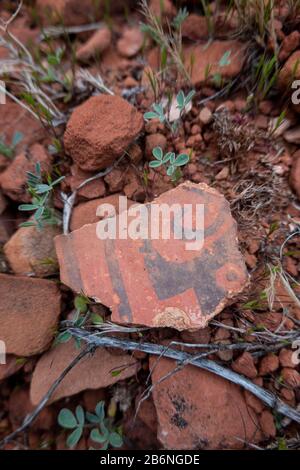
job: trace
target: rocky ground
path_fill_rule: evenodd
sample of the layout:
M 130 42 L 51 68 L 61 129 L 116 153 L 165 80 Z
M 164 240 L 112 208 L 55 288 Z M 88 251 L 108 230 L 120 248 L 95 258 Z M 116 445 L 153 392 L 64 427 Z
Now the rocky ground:
M 299 104 L 292 102 L 293 83 L 300 78 L 300 10 L 297 2 L 276 1 L 270 10 L 260 2 L 179 2 L 168 0 L 97 2 L 90 0 L 29 0 L 22 3 L 3 0 L 0 7 L 0 85 L 7 87 L 6 104 L 0 104 L 0 340 L 6 342 L 6 364 L 0 364 L 0 444 L 5 449 L 49 449 L 119 447 L 126 449 L 299 449 L 300 395 L 300 284 L 300 145 Z M 165 202 L 198 202 L 206 204 L 205 243 L 200 255 L 184 250 L 181 240 L 154 241 L 147 245 L 135 239 L 112 242 L 95 239 L 95 223 L 107 223 L 97 212 L 98 204 L 109 203 L 118 208 L 118 195 L 127 196 L 129 208 L 136 202 L 149 205 L 154 200 Z M 188 162 L 168 176 L 164 165 L 153 165 L 153 150 L 159 146 L 163 152 L 188 155 Z M 117 348 L 109 341 L 85 354 L 84 349 L 92 336 L 119 339 Z M 215 370 L 191 365 L 187 354 L 208 359 Z M 14 434 L 27 415 L 32 416 L 44 396 L 48 398 L 33 421 Z M 178 92 L 182 91 L 184 99 L 194 89 L 195 93 L 179 112 Z M 101 402 L 87 426 L 81 410 L 92 413 Z M 161 347 L 159 357 L 149 353 L 148 346 Z M 92 425 L 101 422 L 99 430 L 90 433 Z M 179 355 L 176 361 L 170 358 L 170 349 Z M 68 442 L 70 430 L 76 433 Z M 270 400 L 264 401 L 263 390 Z

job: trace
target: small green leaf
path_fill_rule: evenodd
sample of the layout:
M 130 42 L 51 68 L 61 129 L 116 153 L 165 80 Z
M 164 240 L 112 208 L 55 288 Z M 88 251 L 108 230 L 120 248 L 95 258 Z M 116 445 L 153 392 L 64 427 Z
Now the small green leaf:
M 151 112 L 146 112 L 144 115 L 144 119 L 147 120 L 155 119 L 159 119 L 159 115 L 158 115 L 154 112 L 149 111 Z
M 24 134 L 18 131 L 17 130 L 14 134 L 12 142 L 13 147 L 16 147 L 22 140 L 24 136 L 22 135 Z
M 20 205 L 19 205 L 18 209 L 21 211 L 30 211 L 35 210 L 39 208 L 39 205 L 31 204 L 22 204 Z
M 172 176 L 175 171 L 176 167 L 172 165 L 170 165 L 167 170 L 167 174 L 168 176 Z
M 194 91 L 196 90 L 191 90 L 188 94 L 185 99 L 185 106 L 190 103 L 196 92 Z
M 59 333 L 57 337 L 56 338 L 56 343 L 65 343 L 69 341 L 72 337 L 72 335 L 67 331 Z
M 120 375 L 122 371 L 120 370 L 115 370 L 111 372 L 112 377 L 116 377 Z
M 93 429 L 92 430 L 90 434 L 90 438 L 95 442 L 103 444 L 104 443 L 107 441 L 107 438 L 103 435 L 100 433 L 99 429 L 95 429 L 97 428 Z
M 67 446 L 70 448 L 72 448 L 76 446 L 82 436 L 83 428 L 84 427 L 80 426 L 74 430 L 68 437 L 66 441 Z
M 149 167 L 153 168 L 157 168 L 161 166 L 162 164 L 163 163 L 157 160 L 154 161 L 152 161 L 149 163 Z
M 163 158 L 162 163 L 167 163 L 172 157 L 173 159 L 173 154 L 175 158 L 175 154 L 172 152 L 168 152 L 168 154 L 167 152 Z
M 87 303 L 88 305 L 88 300 L 83 296 L 82 295 L 78 295 L 77 297 L 76 295 L 74 302 L 75 308 L 79 310 L 80 312 L 84 313 L 86 312 L 88 308 Z
M 177 105 L 178 108 L 181 109 L 184 107 L 185 99 L 185 98 L 184 94 L 182 90 L 180 90 L 176 97 Z
M 109 441 L 112 446 L 118 448 L 122 446 L 123 444 L 123 440 L 121 436 L 116 432 L 112 432 L 109 437 Z
M 72 429 L 77 427 L 77 422 L 75 417 L 71 410 L 67 409 L 68 408 L 63 408 L 60 412 L 58 416 L 58 422 L 63 428 Z
M 158 160 L 161 161 L 163 157 L 163 152 L 161 148 L 162 147 L 155 147 L 152 151 L 153 156 Z
M 189 161 L 189 155 L 187 154 L 181 154 L 175 159 L 174 164 L 177 166 L 182 166 L 188 163 Z
M 36 193 L 39 194 L 43 194 L 50 191 L 52 187 L 47 184 L 38 184 L 36 188 Z
M 94 325 L 101 324 L 104 322 L 103 317 L 98 314 L 93 313 L 91 316 L 91 320 Z
M 89 422 L 93 424 L 97 424 L 101 421 L 99 417 L 98 416 L 93 414 L 94 413 L 86 412 L 86 417 Z
M 232 50 L 229 50 L 224 53 L 224 54 L 221 58 L 219 62 L 219 66 L 222 67 L 229 65 L 230 65 L 231 61 L 230 59 L 231 51 Z
M 24 222 L 20 224 L 19 223 L 19 227 L 29 227 L 37 225 L 33 222 L 27 221 L 28 222 Z
M 84 415 L 84 411 L 82 407 L 83 406 L 78 405 L 75 411 L 78 423 L 82 426 L 84 425 L 85 419 Z
M 95 410 L 96 415 L 99 417 L 100 421 L 103 421 L 105 416 L 105 413 L 104 408 L 105 404 L 104 401 L 101 401 L 96 405 Z

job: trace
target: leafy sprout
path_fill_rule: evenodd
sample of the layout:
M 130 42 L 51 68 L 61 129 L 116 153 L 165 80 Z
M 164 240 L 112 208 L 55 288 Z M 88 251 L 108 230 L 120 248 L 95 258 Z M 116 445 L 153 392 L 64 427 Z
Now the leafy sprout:
M 1 154 L 8 158 L 13 158 L 15 154 L 15 150 L 18 144 L 22 141 L 23 137 L 22 133 L 16 130 L 13 136 L 12 141 L 10 145 L 6 143 L 5 138 L 4 136 L 0 138 L 0 154 Z
M 100 445 L 99 450 L 107 450 L 109 447 L 118 448 L 123 445 L 123 439 L 119 429 L 116 430 L 111 419 L 105 416 L 105 405 L 104 401 L 101 401 L 96 405 L 94 413 L 85 412 L 82 406 L 77 406 L 74 414 L 71 410 L 63 407 L 58 416 L 58 422 L 61 427 L 67 430 L 73 430 L 67 437 L 66 443 L 69 448 L 73 448 L 77 445 L 83 434 L 85 428 L 92 428 L 90 434 L 90 439 L 96 444 Z
M 25 222 L 19 225 L 22 227 L 36 226 L 40 230 L 46 225 L 59 225 L 60 221 L 55 212 L 51 199 L 55 186 L 61 182 L 64 178 L 64 175 L 53 181 L 50 175 L 47 176 L 47 183 L 44 183 L 43 180 L 40 163 L 38 162 L 35 167 L 35 173 L 27 172 L 27 179 L 28 191 L 32 198 L 32 202 L 29 204 L 22 204 L 19 206 L 19 210 L 29 212 L 34 211 L 33 220 Z
M 158 168 L 162 166 L 166 167 L 166 172 L 168 176 L 172 177 L 173 180 L 179 176 L 178 173 L 179 168 L 187 164 L 190 158 L 188 154 L 183 153 L 176 156 L 175 152 L 169 152 L 164 155 L 161 147 L 155 147 L 152 152 L 155 159 L 148 164 L 152 168 Z
M 172 22 L 172 26 L 177 30 L 178 30 L 181 28 L 182 24 L 186 19 L 189 15 L 188 11 L 186 7 L 182 8 L 180 8 L 177 14 L 173 20 Z
M 76 311 L 74 316 L 71 321 L 73 328 L 81 328 L 87 321 L 90 318 L 91 314 L 88 307 L 91 302 L 88 297 L 82 294 L 76 296 L 74 300 L 74 304 Z M 68 342 L 72 337 L 71 333 L 66 328 L 66 330 L 59 332 L 55 339 L 55 344 L 64 343 Z M 76 346 L 79 348 L 81 347 L 81 342 L 79 338 L 74 338 Z M 98 314 L 98 325 L 100 322 L 100 317 L 103 323 L 103 319 Z M 92 319 L 93 324 L 95 319 Z
M 174 122 L 170 122 L 170 118 L 169 113 L 165 111 L 162 103 L 156 103 L 152 104 L 152 110 L 144 114 L 144 119 L 147 120 L 158 119 L 161 123 L 165 123 L 170 130 L 171 130 L 172 134 L 175 134 L 178 128 L 180 123 L 183 116 L 187 111 L 189 106 L 190 105 L 195 94 L 195 90 L 191 90 L 187 95 L 181 90 L 180 90 L 176 97 L 176 107 L 179 111 L 179 115 L 177 119 L 174 120 Z M 168 101 L 172 102 L 172 98 Z

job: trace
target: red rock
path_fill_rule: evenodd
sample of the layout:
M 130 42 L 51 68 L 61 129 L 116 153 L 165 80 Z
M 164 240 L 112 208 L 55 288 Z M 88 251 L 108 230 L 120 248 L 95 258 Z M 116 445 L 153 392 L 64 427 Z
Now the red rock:
M 290 178 L 290 185 L 293 190 L 294 190 L 300 200 L 300 152 L 296 152 L 293 156 L 293 160 L 291 169 Z
M 81 184 L 90 178 L 91 178 L 96 174 L 93 172 L 87 172 L 82 170 L 75 164 L 73 164 L 70 169 L 71 171 L 71 175 L 66 177 L 63 182 L 70 187 L 72 191 L 76 190 L 78 197 L 89 199 L 94 199 L 102 197 L 106 195 L 106 189 L 103 178 L 97 178 L 84 185 L 82 188 L 78 189 Z
M 154 403 L 152 399 L 148 398 L 147 400 L 143 400 L 140 404 L 139 409 L 138 416 L 146 425 L 152 431 L 156 433 L 157 431 L 157 418 L 156 409 Z M 137 407 L 141 397 L 138 397 L 136 404 Z
M 102 95 L 98 95 L 90 98 L 81 105 L 76 108 L 68 122 L 64 137 L 65 148 L 76 164 L 82 169 L 86 171 L 92 171 L 104 169 L 113 163 L 117 158 L 121 156 L 128 147 L 141 131 L 143 127 L 143 116 L 130 104 L 118 96 Z
M 234 361 L 232 365 L 232 369 L 236 372 L 252 379 L 256 377 L 257 376 L 257 372 L 252 355 L 248 352 L 244 352 L 239 358 Z
M 119 194 L 115 194 L 104 198 L 95 199 L 86 203 L 82 203 L 77 206 L 73 209 L 71 221 L 71 231 L 76 230 L 83 226 L 87 224 L 92 224 L 97 222 L 103 219 L 103 216 L 97 216 L 97 210 L 100 205 L 104 204 L 108 204 L 113 205 L 115 209 L 117 214 L 119 213 Z M 133 201 L 127 200 L 128 206 L 129 208 Z
M 264 408 L 264 406 L 262 402 L 256 397 L 251 393 L 247 391 L 244 391 L 245 398 L 247 405 L 251 407 L 257 414 L 260 414 Z
M 215 176 L 215 180 L 219 181 L 226 180 L 228 178 L 229 174 L 229 168 L 230 167 L 226 166 L 224 167 L 223 167 L 221 171 Z
M 14 273 L 21 275 L 31 275 L 33 274 L 39 277 L 47 276 L 56 273 L 58 269 L 55 248 L 53 238 L 62 231 L 56 226 L 46 225 L 43 230 L 39 230 L 35 227 L 23 227 L 19 228 L 4 246 L 4 253 Z
M 29 395 L 29 391 L 26 389 L 15 388 L 10 396 L 8 405 L 9 411 L 9 417 L 13 427 L 15 429 L 21 425 L 26 416 L 30 413 L 34 411 L 34 407 L 30 401 Z M 55 421 L 53 411 L 48 408 L 44 408 L 39 414 L 37 418 L 34 422 L 32 426 L 33 430 L 48 430 L 54 425 Z
M 46 280 L 22 277 L 11 276 L 4 274 L 0 274 L 0 296 L 1 300 L 0 307 L 1 339 L 6 343 L 6 352 L 20 356 L 30 356 L 44 351 L 50 344 L 55 330 L 57 326 L 58 319 L 60 312 L 60 294 L 58 289 L 54 282 Z
M 285 131 L 283 136 L 286 141 L 293 144 L 300 144 L 300 127 L 299 125 L 295 127 L 293 127 L 293 128 L 286 131 Z
M 30 202 L 32 198 L 26 189 L 27 185 L 27 176 L 26 172 L 29 171 L 35 172 L 35 164 L 40 161 L 42 172 L 50 172 L 51 168 L 51 157 L 45 152 L 44 147 L 39 144 L 35 144 L 30 147 L 29 152 L 23 152 L 17 155 L 5 171 L 0 174 L 0 185 L 4 193 L 14 200 L 22 202 Z
M 263 357 L 260 363 L 259 372 L 259 374 L 263 376 L 275 372 L 279 367 L 279 361 L 278 357 L 274 354 L 268 354 L 267 356 Z
M 125 184 L 125 178 L 124 171 L 118 168 L 114 168 L 108 175 L 104 177 L 104 182 L 108 185 L 110 193 L 112 193 L 122 191 Z
M 38 29 L 30 26 L 29 22 L 25 16 L 20 16 L 16 17 L 9 27 L 9 31 L 24 45 L 28 48 L 34 44 L 36 40 L 39 33 Z M 9 58 L 10 54 L 8 49 L 4 47 L 0 47 L 0 60 Z M 10 16 L 9 13 L 6 18 L 7 12 L 2 9 L 1 12 L 1 19 L 8 20 Z M 4 35 L 4 34 L 1 30 L 0 37 Z
M 163 2 L 160 0 L 150 0 L 149 7 L 149 8 L 154 15 L 158 18 L 162 19 L 162 21 L 173 18 L 176 14 L 176 9 L 173 4 L 171 0 L 164 0 Z
M 289 368 L 283 368 L 281 372 L 281 376 L 285 384 L 286 384 L 294 388 L 300 387 L 300 374 L 295 369 Z
M 5 141 L 9 144 L 13 142 L 13 137 L 16 131 L 20 132 L 22 135 L 22 139 L 15 149 L 16 155 L 26 149 L 31 145 L 38 142 L 41 138 L 45 137 L 45 132 L 39 120 L 35 119 L 29 112 L 22 108 L 16 103 L 7 100 L 5 107 L 5 112 L 1 112 L 0 119 L 1 135 L 5 137 Z M 1 111 L 3 107 L 1 104 Z
M 293 360 L 293 354 L 296 352 L 284 348 L 280 351 L 279 355 L 279 359 L 281 367 L 293 368 L 297 366 Z
M 0 192 L 0 216 L 3 213 L 7 206 L 7 201 L 3 195 L 1 191 Z
M 95 390 L 86 390 L 83 394 L 83 402 L 85 410 L 90 412 L 94 412 L 96 406 L 99 401 L 103 401 L 106 397 L 105 393 L 105 389 L 99 389 Z
M 273 108 L 273 104 L 272 101 L 266 100 L 259 102 L 259 108 L 260 112 L 266 115 L 270 115 L 270 112 L 271 114 Z
M 299 47 L 300 43 L 300 35 L 299 31 L 295 30 L 283 39 L 279 55 L 279 60 L 281 61 L 286 60 L 293 51 Z
M 143 45 L 144 40 L 144 36 L 139 27 L 128 27 L 123 30 L 122 37 L 118 40 L 117 45 L 118 52 L 123 56 L 130 58 L 134 56 L 139 52 Z
M 213 119 L 213 116 L 211 111 L 208 107 L 204 107 L 200 112 L 199 117 L 201 123 L 205 125 L 209 124 Z
M 129 355 L 123 353 L 116 355 L 112 354 L 104 348 L 97 348 L 94 353 L 84 357 L 66 376 L 51 397 L 49 403 L 56 401 L 61 398 L 73 395 L 87 389 L 95 389 L 104 388 L 134 375 L 138 371 L 137 363 L 131 359 Z M 34 405 L 38 404 L 53 383 L 80 352 L 75 343 L 72 339 L 66 343 L 59 344 L 50 350 L 41 357 L 37 364 L 32 377 L 30 393 L 31 401 Z M 121 370 L 118 375 L 111 375 L 114 370 Z
M 77 60 L 85 62 L 93 57 L 97 57 L 100 55 L 110 46 L 112 38 L 111 30 L 106 26 L 105 26 L 94 33 L 89 39 L 89 40 L 79 47 L 76 53 Z
M 152 152 L 155 147 L 161 147 L 164 152 L 166 149 L 167 144 L 167 140 L 165 136 L 161 134 L 157 133 L 158 134 L 151 134 L 147 136 L 146 135 L 145 148 L 145 154 L 146 158 L 150 161 L 154 159 Z
M 119 322 L 143 324 L 151 326 L 172 326 L 179 330 L 205 327 L 208 321 L 221 311 L 231 298 L 238 294 L 246 286 L 248 278 L 242 257 L 238 249 L 236 237 L 236 225 L 230 213 L 229 204 L 220 193 L 204 184 L 198 185 L 187 182 L 164 194 L 147 206 L 152 212 L 152 230 L 160 225 L 152 204 L 194 204 L 194 214 L 196 209 L 195 204 L 205 204 L 205 234 L 204 247 L 200 250 L 196 247 L 186 246 L 186 240 L 162 239 L 162 232 L 158 232 L 158 239 L 146 240 L 132 238 L 111 240 L 100 240 L 95 234 L 102 229 L 106 230 L 108 219 L 97 224 L 87 225 L 67 236 L 56 236 L 56 248 L 59 261 L 62 282 L 78 292 L 82 291 L 112 309 L 112 320 Z M 139 214 L 134 215 L 130 209 L 129 226 Z M 128 215 L 124 212 L 122 216 L 117 216 L 117 224 Z M 80 257 L 74 255 L 82 252 Z
M 276 435 L 276 429 L 273 416 L 271 412 L 267 410 L 263 411 L 259 419 L 260 426 L 262 431 L 266 437 L 275 437 Z
M 127 152 L 128 156 L 134 165 L 136 165 L 141 161 L 143 157 L 143 153 L 141 148 L 138 144 L 134 143 L 130 145 Z
M 201 16 L 197 14 L 191 13 L 184 21 L 182 25 L 182 36 L 195 41 L 200 39 L 204 39 L 208 37 L 208 30 L 207 21 L 205 16 Z
M 2 215 L 0 213 L 0 245 L 2 245 L 6 243 L 14 232 L 15 230 L 15 226 L 13 222 L 14 214 L 15 213 L 10 213 L 6 212 L 6 213 Z
M 293 406 L 295 406 L 295 392 L 292 390 L 288 388 L 282 388 L 280 392 L 281 395 L 284 400 L 288 402 Z
M 13 375 L 17 372 L 22 368 L 24 364 L 22 362 L 18 362 L 16 356 L 10 355 L 6 355 L 6 363 L 2 365 L 0 361 L 0 382 L 5 379 Z
M 300 67 L 299 63 L 300 59 L 300 50 L 298 50 L 293 53 L 285 63 L 281 69 L 279 73 L 278 80 L 278 85 L 283 89 L 284 89 L 290 86 L 292 81 L 300 79 Z
M 100 19 L 104 12 L 107 4 L 105 0 L 97 0 L 96 4 L 94 0 L 75 0 L 37 0 L 36 5 L 37 11 L 44 20 L 45 23 L 60 24 L 63 22 L 66 26 L 72 26 L 90 23 L 92 19 Z M 124 12 L 124 7 L 128 8 L 136 3 L 131 0 L 117 0 L 119 1 L 110 2 L 109 6 L 110 10 L 110 13 Z
M 202 84 L 209 78 L 211 78 L 217 74 L 221 75 L 223 79 L 231 79 L 238 75 L 242 69 L 245 57 L 245 45 L 237 40 L 221 41 L 216 40 L 208 45 L 207 44 L 203 44 L 191 47 L 184 52 L 186 69 L 190 69 L 191 59 L 193 64 L 191 76 L 192 83 L 196 86 Z M 221 67 L 220 62 L 224 56 L 223 55 L 231 51 L 226 64 Z
M 242 448 L 244 443 L 237 439 L 239 438 L 243 441 L 258 442 L 261 436 L 257 428 L 257 418 L 252 409 L 247 407 L 243 394 L 239 387 L 213 374 L 189 365 L 166 380 L 158 384 L 159 380 L 174 369 L 175 364 L 172 360 L 161 358 L 157 363 L 152 372 L 152 383 L 156 384 L 153 390 L 153 397 L 158 417 L 158 438 L 166 449 L 178 450 L 209 449 L 225 449 Z M 150 369 L 156 362 L 156 358 L 150 359 Z

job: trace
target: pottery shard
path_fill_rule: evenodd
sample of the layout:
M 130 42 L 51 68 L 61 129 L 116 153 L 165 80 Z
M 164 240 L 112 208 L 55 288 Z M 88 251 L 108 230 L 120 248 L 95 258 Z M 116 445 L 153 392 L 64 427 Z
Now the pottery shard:
M 87 389 L 95 389 L 107 387 L 119 381 L 135 375 L 137 371 L 137 363 L 128 355 L 124 353 L 118 354 L 113 354 L 102 348 L 98 348 L 94 353 L 84 357 L 66 376 L 62 381 L 51 397 L 49 403 L 56 401 L 61 398 L 73 395 Z M 60 344 L 51 349 L 41 357 L 37 364 L 32 377 L 30 394 L 32 403 L 36 406 L 53 383 L 76 357 L 80 353 L 74 341 L 70 340 L 69 342 Z M 118 371 L 119 373 L 114 375 L 113 371 Z
M 96 199 L 80 204 L 73 209 L 70 227 L 71 231 L 76 230 L 85 225 L 95 223 L 101 220 L 105 217 L 111 215 L 108 213 L 97 215 L 99 208 L 105 204 L 109 204 L 115 208 L 115 213 L 117 214 L 119 210 L 119 194 L 115 194 L 104 198 L 100 198 Z M 134 202 L 128 199 L 127 202 L 129 208 Z
M 262 437 L 258 427 L 258 420 L 254 411 L 247 405 L 242 392 L 239 387 L 211 373 L 189 365 L 161 383 L 156 383 L 174 369 L 174 361 L 162 358 L 157 362 L 155 358 L 151 358 L 149 365 L 153 367 L 152 382 L 156 384 L 153 390 L 153 397 L 157 412 L 158 420 L 158 439 L 166 449 L 180 450 L 207 449 L 237 449 L 243 447 L 243 442 L 258 442 Z
M 60 312 L 60 294 L 58 289 L 54 282 L 46 280 L 0 274 L 0 338 L 5 342 L 6 348 L 6 352 L 20 356 L 29 356 L 37 354 L 47 349 L 52 340 L 57 325 Z
M 241 72 L 245 58 L 246 50 L 244 44 L 236 40 L 222 41 L 215 40 L 210 45 L 202 44 L 188 48 L 184 54 L 187 71 L 191 69 L 191 63 L 193 64 L 191 74 L 191 80 L 194 85 L 200 85 L 208 79 L 213 78 L 216 74 L 220 74 L 222 78 L 227 79 L 233 78 Z
M 143 116 L 130 104 L 119 96 L 100 95 L 92 97 L 75 109 L 68 123 L 64 137 L 65 148 L 74 161 L 82 169 L 87 171 L 100 170 L 105 168 L 112 164 L 128 147 L 141 131 L 143 127 Z
M 236 224 L 231 215 L 228 203 L 220 193 L 204 184 L 185 183 L 163 194 L 151 204 L 135 206 L 116 217 L 103 220 L 97 224 L 87 225 L 69 234 L 56 237 L 55 242 L 60 267 L 61 281 L 76 291 L 84 293 L 112 309 L 112 321 L 148 325 L 154 327 L 173 327 L 179 330 L 201 328 L 206 326 L 209 320 L 222 310 L 229 300 L 243 290 L 248 280 L 245 264 L 238 248 L 236 234 Z M 186 239 L 174 239 L 172 228 L 174 222 L 177 229 L 182 227 L 181 221 L 178 217 L 178 208 L 182 208 L 184 204 L 188 204 L 192 215 L 194 228 L 199 207 L 195 204 L 204 205 L 204 244 L 201 249 L 188 245 Z M 125 231 L 126 239 L 101 239 L 96 236 L 108 228 L 108 221 L 120 228 L 128 215 L 128 228 L 138 221 L 139 211 L 147 210 L 149 221 L 149 239 L 134 239 Z M 174 203 L 178 204 L 177 211 L 170 226 L 170 238 L 168 232 L 162 233 L 161 214 L 157 209 L 169 208 Z M 185 234 L 190 236 L 190 224 L 186 221 Z M 158 227 L 158 236 L 151 238 L 151 231 Z

